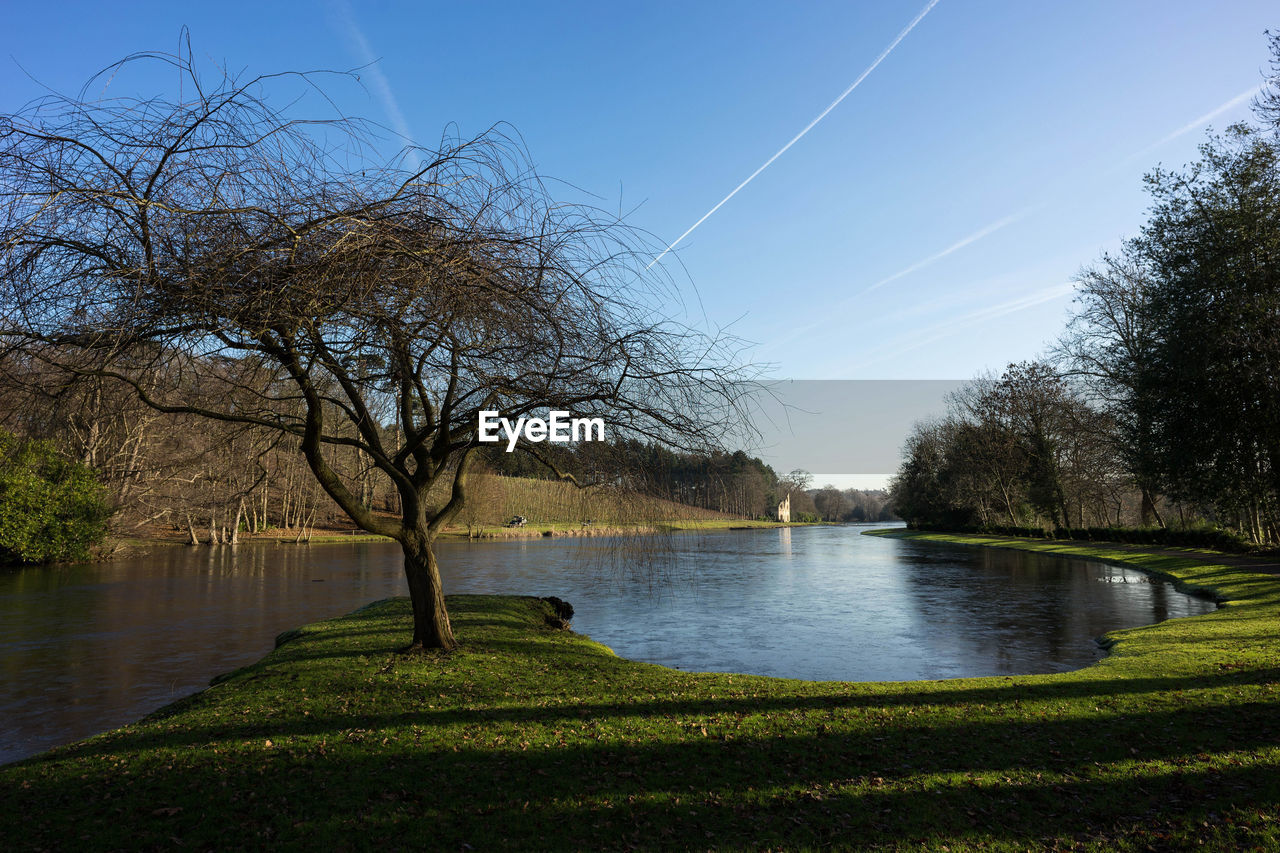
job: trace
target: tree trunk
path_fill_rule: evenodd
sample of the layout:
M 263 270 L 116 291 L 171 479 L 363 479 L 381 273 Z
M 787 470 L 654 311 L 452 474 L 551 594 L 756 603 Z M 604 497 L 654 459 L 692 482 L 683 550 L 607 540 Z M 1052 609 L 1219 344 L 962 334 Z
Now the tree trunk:
M 1142 486 L 1141 493 L 1142 502 L 1141 507 L 1141 522 L 1143 526 L 1148 526 L 1150 518 L 1154 517 L 1159 527 L 1163 529 L 1166 525 L 1155 503 L 1154 497 L 1150 490 Z
M 998 481 L 1001 491 L 1002 496 L 1009 519 L 1010 526 L 1018 523 L 1009 490 L 1002 477 Z
M 290 504 L 290 500 L 293 488 L 293 476 L 292 465 L 287 470 L 288 476 L 281 497 L 281 526 L 286 529 L 291 529 Z
M 414 623 L 413 641 L 407 650 L 428 649 L 452 650 L 457 647 L 445 605 L 443 589 L 436 558 L 430 541 L 416 543 L 407 543 L 403 545 L 405 571 L 411 598 Z

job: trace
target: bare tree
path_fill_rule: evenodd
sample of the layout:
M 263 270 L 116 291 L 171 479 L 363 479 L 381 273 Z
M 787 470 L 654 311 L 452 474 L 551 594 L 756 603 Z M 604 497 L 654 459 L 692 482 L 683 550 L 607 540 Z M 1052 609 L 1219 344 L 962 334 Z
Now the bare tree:
M 953 393 L 948 399 L 949 418 L 947 432 L 951 444 L 962 448 L 961 453 L 972 463 L 961 467 L 954 486 L 966 489 L 968 499 L 977 509 L 983 524 L 990 524 L 994 514 L 1003 512 L 1012 526 L 1018 524 L 1021 505 L 1021 491 L 1026 462 L 1019 438 L 1010 426 L 998 390 L 998 380 L 990 375 L 977 378 Z
M 400 543 L 415 617 L 411 648 L 455 647 L 432 543 L 467 501 L 480 410 L 496 410 L 511 420 L 559 408 L 577 417 L 604 417 L 613 436 L 636 436 L 688 448 L 714 445 L 740 418 L 738 353 L 732 343 L 667 319 L 665 281 L 644 268 L 655 246 L 627 224 L 589 208 L 556 203 L 517 143 L 498 131 L 385 162 L 374 160 L 369 126 L 344 118 L 309 122 L 272 107 L 273 86 L 317 87 L 317 74 L 203 80 L 187 55 L 139 54 L 102 71 L 113 87 L 137 63 L 164 63 L 183 81 L 178 97 L 98 99 L 53 95 L 0 119 L 0 347 L 70 376 L 111 378 L 158 412 L 250 425 L 295 437 L 314 479 L 359 527 Z M 399 514 L 379 512 L 368 502 L 370 471 L 390 484 L 398 496 Z M 353 450 L 368 466 L 353 472 L 338 461 Z M 537 455 L 539 446 L 522 439 L 520 449 Z M 199 401 L 180 392 L 198 386 Z
M 1139 379 L 1152 355 L 1153 335 L 1144 307 L 1153 288 L 1153 273 L 1131 243 L 1118 255 L 1104 254 L 1096 264 L 1084 268 L 1077 276 L 1077 307 L 1055 348 L 1054 357 L 1065 376 L 1082 378 L 1096 405 L 1111 416 L 1119 427 L 1112 432 L 1116 442 L 1116 454 L 1125 462 L 1141 495 L 1142 523 L 1147 524 L 1152 517 L 1162 527 L 1166 526 L 1157 506 L 1158 480 L 1150 406 L 1139 394 Z
M 777 484 L 777 493 L 779 497 L 786 497 L 806 490 L 810 487 L 813 478 L 811 473 L 802 469 L 794 469 L 788 474 L 778 479 Z
M 845 495 L 833 485 L 826 485 L 813 495 L 813 499 L 821 518 L 825 521 L 844 521 L 847 514 L 851 508 Z
M 1267 31 L 1271 52 L 1270 73 L 1266 75 L 1264 83 L 1258 95 L 1254 98 L 1253 105 L 1255 114 L 1265 123 L 1280 131 L 1280 31 Z

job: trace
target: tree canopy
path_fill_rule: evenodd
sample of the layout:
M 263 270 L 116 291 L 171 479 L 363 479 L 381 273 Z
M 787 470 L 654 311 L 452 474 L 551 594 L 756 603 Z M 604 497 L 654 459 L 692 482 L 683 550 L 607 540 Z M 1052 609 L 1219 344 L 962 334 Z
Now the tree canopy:
M 1151 352 L 1136 371 L 1137 398 L 1151 417 L 1164 487 L 1178 496 L 1244 513 L 1256 539 L 1265 515 L 1275 524 L 1276 501 L 1280 496 L 1280 147 L 1275 139 L 1240 124 L 1201 146 L 1202 159 L 1183 172 L 1156 170 L 1147 179 L 1154 200 L 1150 221 L 1133 244 L 1152 270 L 1154 283 L 1141 309 L 1151 330 Z

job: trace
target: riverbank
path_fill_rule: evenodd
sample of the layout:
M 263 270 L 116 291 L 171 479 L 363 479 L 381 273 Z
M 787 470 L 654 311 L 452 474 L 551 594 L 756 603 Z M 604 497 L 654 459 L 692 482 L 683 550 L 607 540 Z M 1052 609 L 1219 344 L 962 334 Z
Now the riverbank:
M 1061 675 L 856 684 L 682 672 L 621 659 L 587 638 L 545 626 L 546 606 L 536 599 L 463 595 L 449 600 L 462 651 L 410 659 L 395 654 L 407 631 L 408 605 L 399 599 L 303 628 L 265 659 L 136 724 L 0 769 L 0 835 L 11 848 L 263 847 L 493 849 L 858 847 L 1160 849 L 1206 844 L 1210 849 L 1275 848 L 1280 842 L 1280 691 L 1280 581 L 1207 557 L 1125 554 L 1107 559 L 1164 573 L 1226 601 L 1217 613 L 1114 633 L 1112 654 L 1096 666 Z M 975 539 L 894 531 L 894 535 L 950 542 Z M 1055 543 L 1013 542 L 1029 551 L 1059 548 Z
M 531 539 L 565 537 L 602 537 L 684 532 L 701 532 L 815 526 L 821 522 L 782 522 L 745 519 L 676 519 L 657 522 L 620 525 L 572 522 L 529 522 L 523 526 L 476 525 L 471 528 L 456 526 L 448 528 L 439 536 L 444 541 L 510 539 Z M 308 538 L 300 539 L 296 531 L 273 531 L 257 534 L 241 534 L 239 544 L 267 544 L 283 546 L 391 542 L 389 538 L 350 528 L 314 531 Z M 207 542 L 192 546 L 185 533 L 175 531 L 164 535 L 158 534 L 147 537 L 131 537 L 114 540 L 100 558 L 108 560 L 120 555 L 137 554 L 151 547 L 210 547 Z
M 590 523 L 530 522 L 523 526 L 479 526 L 471 529 L 451 528 L 441 536 L 447 539 L 513 539 L 567 536 L 578 537 L 618 536 L 684 532 L 704 532 L 730 530 L 766 529 L 783 527 L 814 526 L 808 522 L 782 522 L 747 519 L 674 519 L 656 522 L 618 525 Z

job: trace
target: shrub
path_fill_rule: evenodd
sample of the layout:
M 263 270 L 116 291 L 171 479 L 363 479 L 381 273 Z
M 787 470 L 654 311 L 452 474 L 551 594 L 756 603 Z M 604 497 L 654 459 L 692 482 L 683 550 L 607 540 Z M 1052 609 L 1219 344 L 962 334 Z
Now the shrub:
M 0 564 L 27 564 L 88 558 L 90 547 L 100 541 L 105 534 L 109 512 L 103 489 L 92 470 L 83 465 L 65 459 L 48 442 L 20 441 L 11 434 L 0 430 Z

